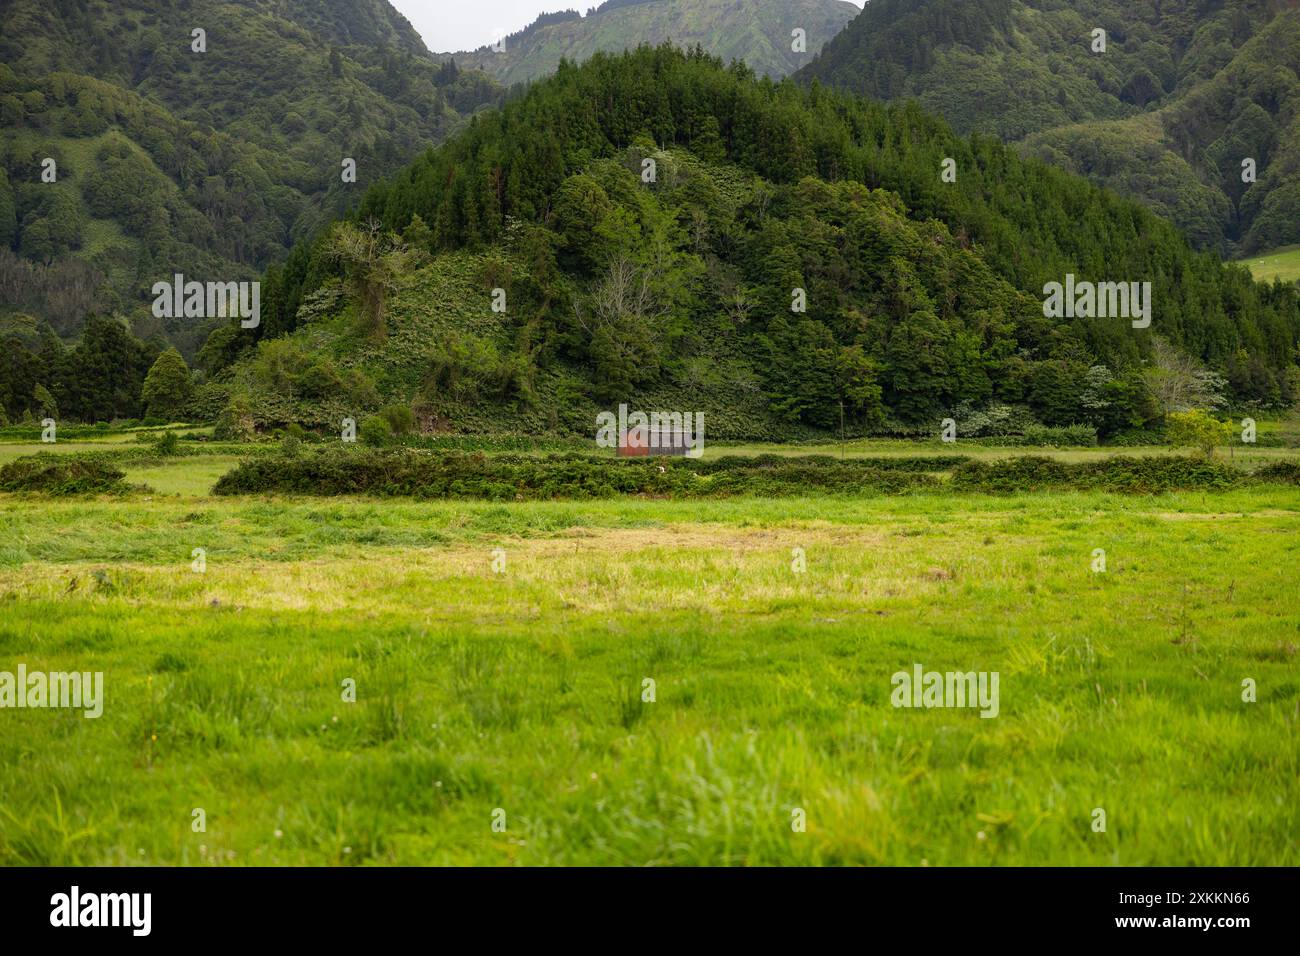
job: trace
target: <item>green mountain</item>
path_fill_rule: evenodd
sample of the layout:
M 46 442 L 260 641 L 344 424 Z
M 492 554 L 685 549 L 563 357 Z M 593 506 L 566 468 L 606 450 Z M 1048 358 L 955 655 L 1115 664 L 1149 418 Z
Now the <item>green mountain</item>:
M 1300 9 L 1289 0 L 945 0 L 875 0 L 797 76 L 887 101 L 914 98 L 964 133 L 985 132 L 1023 143 L 1026 152 L 1137 198 L 1180 225 L 1198 247 L 1232 255 L 1300 241 Z M 1256 182 L 1243 181 L 1243 160 L 1255 160 Z M 1105 30 L 1104 53 L 1093 31 Z
M 5 0 L 0 59 L 0 311 L 26 312 L 48 321 L 63 337 L 78 335 L 87 312 L 118 312 L 130 317 L 139 336 L 164 335 L 192 354 L 213 324 L 153 318 L 151 285 L 178 272 L 203 282 L 251 279 L 320 225 L 350 209 L 364 188 L 461 126 L 466 115 L 500 97 L 500 87 L 484 75 L 436 62 L 406 21 L 384 0 L 195 0 L 183 3 L 154 0 Z M 343 182 L 343 159 L 356 161 L 356 184 Z M 46 159 L 54 160 L 55 182 L 45 182 Z
M 583 16 L 573 9 L 541 16 L 529 27 L 480 50 L 455 54 L 456 63 L 481 69 L 507 85 L 535 80 L 555 72 L 562 59 L 581 63 L 597 52 L 619 52 L 642 44 L 657 45 L 668 40 L 686 48 L 697 46 L 726 60 L 742 59 L 758 73 L 780 78 L 809 63 L 813 55 L 858 13 L 858 8 L 845 0 L 608 0 Z M 795 30 L 804 30 L 803 52 L 796 52 Z
M 667 45 L 567 66 L 368 192 L 354 218 L 301 245 L 264 279 L 264 324 L 252 331 L 231 324 L 215 332 L 199 357 L 210 376 L 196 408 L 224 420 L 274 426 L 297 421 L 333 431 L 343 417 L 363 418 L 386 404 L 408 405 L 423 429 L 593 434 L 596 412 L 626 403 L 635 410 L 704 411 L 713 438 L 777 438 L 821 430 L 905 432 L 936 433 L 943 415 L 963 421 L 1091 425 L 1107 435 L 1160 417 L 1164 409 L 1149 372 L 1205 367 L 1223 376 L 1236 403 L 1286 404 L 1300 397 L 1300 307 L 1294 287 L 1256 284 L 1245 269 L 1192 250 L 1174 226 L 1139 205 L 1030 158 L 988 136 L 963 139 L 912 104 L 889 106 L 826 90 L 758 79 L 749 69 Z M 1079 282 L 1150 283 L 1150 327 L 1123 317 L 1047 317 L 1045 285 Z

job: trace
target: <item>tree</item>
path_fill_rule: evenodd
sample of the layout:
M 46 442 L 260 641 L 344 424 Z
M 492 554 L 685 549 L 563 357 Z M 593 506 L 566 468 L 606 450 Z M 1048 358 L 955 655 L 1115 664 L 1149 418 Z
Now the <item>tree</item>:
M 861 378 L 866 366 L 853 367 L 852 357 L 843 363 L 830 330 L 815 320 L 804 318 L 795 321 L 779 316 L 771 322 L 766 334 L 758 338 L 759 365 L 763 372 L 773 411 L 789 422 L 801 421 L 817 427 L 832 428 L 839 424 L 839 399 L 847 397 L 852 405 L 852 395 L 862 396 L 869 411 L 872 388 Z
M 433 232 L 418 213 L 413 216 L 411 221 L 402 232 L 402 239 L 412 250 L 427 252 L 433 248 Z
M 841 398 L 852 413 L 867 425 L 877 426 L 884 420 L 884 410 L 882 400 L 883 390 L 877 379 L 881 370 L 879 363 L 867 355 L 859 344 L 840 350 L 836 363 Z
M 577 175 L 566 181 L 557 193 L 553 215 L 554 228 L 561 238 L 563 244 L 561 263 L 567 268 L 591 274 L 597 272 L 608 256 L 609 250 L 601 240 L 599 229 L 612 214 L 615 208 L 602 185 L 589 175 Z
M 196 366 L 203 370 L 211 377 L 234 363 L 248 344 L 249 339 L 240 335 L 241 330 L 237 324 L 227 324 L 216 327 L 196 356 Z
M 58 407 L 54 398 L 44 386 L 39 383 L 35 385 L 33 394 L 37 412 L 42 417 L 58 418 Z
M 1150 400 L 1139 369 L 1126 370 L 1116 377 L 1106 365 L 1095 365 L 1090 367 L 1084 377 L 1084 386 L 1080 401 L 1084 419 L 1095 427 L 1101 435 L 1110 435 L 1121 430 L 1141 425 L 1148 416 Z
M 7 247 L 12 246 L 18 233 L 16 213 L 16 202 L 14 192 L 4 169 L 0 167 L 0 246 Z
M 154 363 L 147 374 L 142 387 L 141 398 L 150 417 L 170 418 L 180 413 L 194 392 L 189 368 L 178 351 L 173 347 L 163 352 Z
M 118 318 L 91 315 L 87 320 L 81 341 L 62 364 L 63 373 L 55 391 L 64 417 L 89 422 L 138 417 L 144 378 L 160 350 L 137 339 Z
M 1153 337 L 1153 359 L 1144 376 L 1147 385 L 1165 415 L 1196 409 L 1213 409 L 1227 404 L 1223 393 L 1227 383 L 1222 376 L 1206 370 L 1192 357 L 1180 351 L 1162 338 Z
M 1230 442 L 1234 433 L 1232 423 L 1222 422 L 1201 410 L 1194 409 L 1188 411 L 1170 413 L 1167 417 L 1167 441 L 1172 448 L 1189 447 L 1199 449 L 1207 459 L 1213 457 L 1215 448 Z
M 389 424 L 392 434 L 399 436 L 409 434 L 415 426 L 415 418 L 410 406 L 398 403 L 388 405 L 380 409 L 377 415 Z
M 385 313 L 387 296 L 397 288 L 399 278 L 415 260 L 412 251 L 395 234 L 383 232 L 378 222 L 372 219 L 361 228 L 347 222 L 337 224 L 330 237 L 327 254 L 343 268 L 349 293 L 358 301 L 363 327 L 373 338 L 382 339 L 385 334 Z
M 226 405 L 218 416 L 214 431 L 214 437 L 220 440 L 247 441 L 252 439 L 256 433 L 255 421 L 252 412 L 251 400 L 247 394 L 240 392 L 230 394 Z

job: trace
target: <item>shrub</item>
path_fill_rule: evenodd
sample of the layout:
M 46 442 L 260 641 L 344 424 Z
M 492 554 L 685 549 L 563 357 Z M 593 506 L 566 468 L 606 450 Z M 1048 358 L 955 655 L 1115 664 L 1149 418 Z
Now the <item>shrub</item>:
M 1178 490 L 1220 490 L 1232 487 L 1244 479 L 1244 473 L 1218 462 L 1173 456 L 1149 456 L 1145 457 L 1113 457 L 1100 461 L 1071 466 L 1075 471 L 1075 483 L 1078 487 L 1134 493 L 1155 493 Z
M 322 495 L 357 494 L 469 500 L 529 500 L 602 498 L 630 495 L 676 498 L 793 497 L 828 495 L 874 496 L 941 490 L 946 486 L 925 471 L 936 471 L 935 458 L 913 458 L 916 470 L 877 468 L 882 459 L 837 460 L 828 456 L 727 458 L 704 462 L 680 458 L 620 459 L 577 454 L 534 456 L 425 451 L 406 448 L 369 450 L 332 446 L 296 457 L 264 456 L 244 461 L 216 484 L 215 494 L 274 492 Z M 1219 490 L 1247 480 L 1245 474 L 1218 462 L 1177 456 L 1119 457 L 1072 465 L 1036 455 L 996 461 L 960 460 L 947 487 L 954 492 L 1003 493 L 1066 489 L 1150 493 L 1189 489 Z M 1300 464 L 1283 463 L 1265 470 L 1277 481 L 1300 482 Z
M 710 475 L 695 471 L 687 459 L 614 459 L 583 455 L 556 455 L 541 457 L 425 452 L 402 448 L 362 453 L 332 447 L 296 460 L 261 458 L 248 460 L 219 480 L 214 493 L 229 494 L 272 491 L 326 495 L 357 493 L 455 499 L 517 500 L 602 498 L 625 495 L 685 498 L 754 495 L 781 497 L 814 494 L 895 494 L 918 488 L 939 486 L 930 476 L 899 471 L 881 471 L 861 462 L 810 462 L 806 459 L 787 459 L 778 465 L 728 467 Z
M 391 404 L 381 409 L 378 414 L 390 427 L 392 434 L 400 436 L 408 434 L 413 430 L 415 423 L 415 417 L 411 407 L 403 404 Z
M 995 436 L 1002 437 L 1015 435 L 1036 424 L 1029 410 L 1021 406 L 994 403 L 979 409 L 973 409 L 967 402 L 957 406 L 953 411 L 953 417 L 957 424 L 957 433 L 964 438 L 990 437 Z
M 387 420 L 379 415 L 372 415 L 363 420 L 358 429 L 358 436 L 363 444 L 372 447 L 382 447 L 391 443 L 393 436 L 393 429 Z
M 1292 461 L 1281 461 L 1272 463 L 1257 470 L 1253 475 L 1256 479 L 1272 483 L 1295 485 L 1300 485 L 1300 462 Z
M 166 431 L 160 435 L 154 445 L 154 450 L 156 454 L 169 457 L 179 455 L 180 453 L 179 442 L 177 434 L 173 431 Z
M 1231 424 L 1220 421 L 1202 410 L 1194 409 L 1183 412 L 1174 412 L 1167 415 L 1167 440 L 1172 448 L 1188 447 L 1198 449 L 1207 458 L 1212 457 L 1217 446 L 1230 444 L 1235 432 Z
M 1067 466 L 1051 459 L 1037 456 L 1026 456 L 991 462 L 971 460 L 953 470 L 951 481 L 952 488 L 964 490 L 1003 493 L 1032 490 L 1048 487 L 1066 485 L 1069 473 Z
M 954 470 L 951 485 L 963 490 L 1005 493 L 1053 489 L 1100 490 L 1133 493 L 1153 493 L 1185 489 L 1220 489 L 1230 487 L 1244 478 L 1242 473 L 1219 463 L 1171 456 L 1127 457 L 1118 456 L 1095 462 L 1068 464 L 1037 456 L 1028 456 L 993 462 L 972 461 Z
M 527 357 L 516 353 L 501 354 L 491 341 L 471 336 L 452 336 L 434 346 L 424 388 L 426 394 L 446 394 L 461 400 L 492 398 L 503 400 L 529 397 L 533 372 L 531 363 Z
M 237 394 L 231 396 L 226 406 L 218 416 L 214 430 L 214 437 L 220 440 L 241 441 L 250 441 L 255 437 L 256 431 L 249 397 Z
M 876 471 L 933 472 L 947 471 L 970 460 L 968 456 L 947 455 L 882 457 L 842 459 L 829 455 L 803 456 L 799 457 L 766 454 L 755 457 L 727 456 L 711 459 L 680 459 L 680 465 L 702 475 L 735 470 L 785 468 L 796 466 L 809 467 L 849 467 L 868 468 Z
M 69 454 L 42 454 L 17 459 L 0 469 L 0 492 L 37 492 L 54 495 L 71 495 L 123 490 L 124 473 L 100 459 L 84 458 Z
M 321 358 L 306 368 L 297 378 L 297 384 L 305 396 L 315 399 L 321 399 L 343 391 L 345 387 L 344 382 L 333 362 L 327 358 Z

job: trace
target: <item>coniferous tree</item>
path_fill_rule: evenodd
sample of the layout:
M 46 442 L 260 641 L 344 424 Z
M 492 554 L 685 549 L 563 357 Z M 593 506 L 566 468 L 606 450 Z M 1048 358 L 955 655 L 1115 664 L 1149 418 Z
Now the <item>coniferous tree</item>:
M 190 371 L 183 358 L 175 348 L 170 348 L 161 353 L 148 372 L 142 386 L 141 399 L 149 416 L 155 418 L 172 418 L 182 411 L 194 392 Z

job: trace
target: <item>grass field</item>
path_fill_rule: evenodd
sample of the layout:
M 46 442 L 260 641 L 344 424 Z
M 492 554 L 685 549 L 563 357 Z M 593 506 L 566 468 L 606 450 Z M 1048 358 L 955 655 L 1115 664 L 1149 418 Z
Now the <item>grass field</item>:
M 683 502 L 639 500 L 511 504 L 205 497 L 234 455 L 191 457 L 138 470 L 154 490 L 89 500 L 0 496 L 0 670 L 103 671 L 104 716 L 54 709 L 0 710 L 0 864 L 1032 864 L 1294 864 L 1300 861 L 1300 614 L 1291 600 L 1300 489 L 1275 487 L 1139 498 L 1083 493 Z M 1000 710 L 991 720 L 970 709 L 894 709 L 890 675 L 919 663 L 929 670 L 999 672 Z M 1258 702 L 1242 701 L 1243 679 L 1257 682 Z M 206 570 L 192 569 L 193 548 L 206 550 Z M 1105 573 L 1093 571 L 1095 549 L 1106 550 Z M 1096 809 L 1106 811 L 1106 832 L 1093 831 Z
M 1242 260 L 1242 264 L 1247 266 L 1257 280 L 1268 281 L 1279 279 L 1285 282 L 1293 282 L 1300 281 L 1300 246 L 1290 246 L 1279 248 L 1254 258 Z

